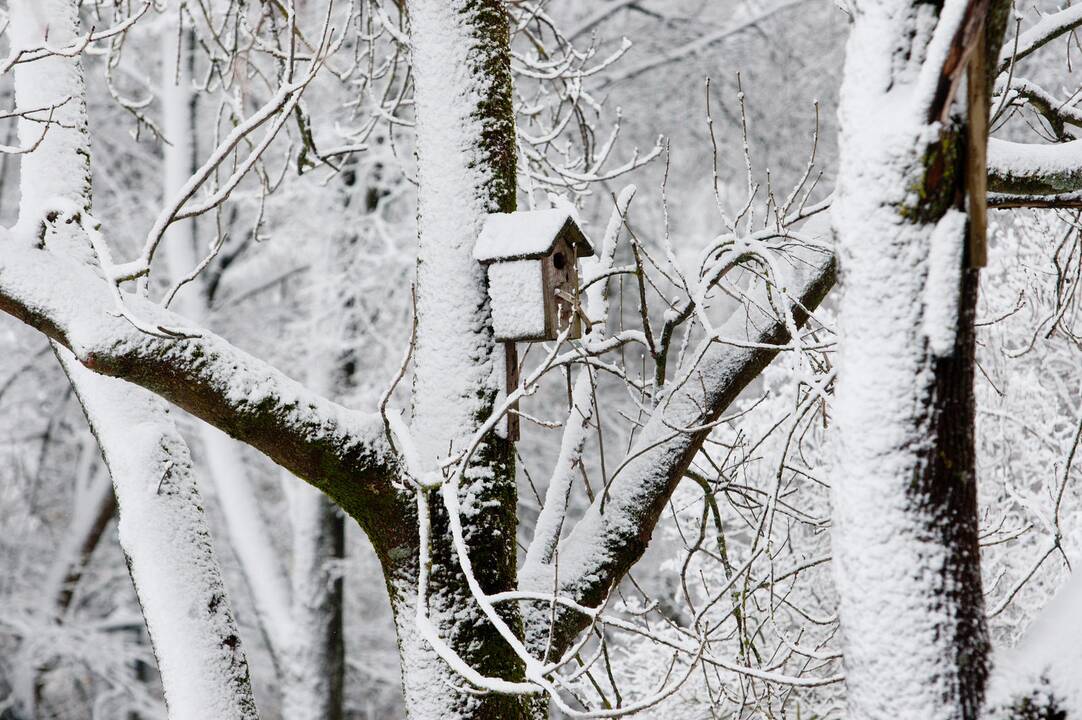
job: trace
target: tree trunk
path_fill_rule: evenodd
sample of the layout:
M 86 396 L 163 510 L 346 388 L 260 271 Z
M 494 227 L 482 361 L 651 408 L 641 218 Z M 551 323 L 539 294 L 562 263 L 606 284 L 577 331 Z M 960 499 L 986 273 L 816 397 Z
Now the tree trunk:
M 840 111 L 841 129 L 839 190 L 835 207 L 842 289 L 838 315 L 841 338 L 835 418 L 839 441 L 834 487 L 835 513 L 834 551 L 851 719 L 971 720 L 978 716 L 986 680 L 988 643 L 981 587 L 974 453 L 974 320 L 979 276 L 966 255 L 964 123 L 950 117 L 949 84 L 931 58 L 929 28 L 954 32 L 936 6 L 907 0 L 888 0 L 866 5 L 856 15 L 848 47 Z M 1005 3 L 995 4 L 987 26 L 991 47 L 999 48 Z M 952 49 L 961 53 L 958 30 Z
M 344 661 L 343 628 L 343 580 L 341 576 L 332 578 L 331 560 L 344 557 L 345 537 L 341 514 L 323 493 L 294 479 L 297 485 L 291 492 L 293 539 L 292 578 L 292 644 L 283 664 L 283 717 L 293 720 L 340 720 L 343 711 L 342 704 Z
M 54 342 L 54 350 L 77 395 L 109 469 L 118 503 L 118 533 L 157 659 L 167 703 L 173 716 L 247 720 L 257 717 L 245 659 L 214 554 L 186 446 L 161 399 L 123 381 L 98 375 L 81 365 L 69 350 Z M 41 139 L 41 123 L 22 117 L 19 122 L 20 143 L 31 145 L 41 140 L 34 152 L 22 156 L 20 218 L 14 243 L 45 243 L 43 252 L 64 255 L 74 262 L 97 266 L 98 259 L 88 237 L 75 222 L 91 223 L 90 149 L 81 61 L 60 55 L 22 64 L 15 69 L 16 102 L 23 108 L 47 108 L 60 104 L 50 116 L 55 123 Z M 73 0 L 20 0 L 11 4 L 11 42 L 21 47 L 64 47 L 78 38 L 78 3 Z M 48 215 L 63 209 L 71 222 L 42 226 Z
M 411 431 L 423 464 L 434 469 L 441 458 L 465 450 L 470 437 L 491 412 L 504 382 L 501 348 L 492 339 L 485 272 L 471 254 L 486 213 L 515 209 L 515 142 L 511 87 L 508 22 L 500 0 L 412 0 L 408 2 L 415 90 L 419 192 L 419 240 L 417 274 L 417 322 Z M 372 532 L 386 575 L 398 633 L 408 715 L 417 719 L 440 718 L 510 720 L 529 717 L 529 701 L 520 696 L 461 692 L 466 682 L 448 668 L 416 630 L 418 572 L 417 514 L 410 504 L 401 523 L 408 529 L 392 533 L 389 541 Z M 492 432 L 475 454 L 463 478 L 459 494 L 469 554 L 480 585 L 488 593 L 512 590 L 516 583 L 516 495 L 512 443 Z M 447 514 L 437 491 L 429 497 L 432 513 L 428 593 L 429 617 L 440 639 L 481 675 L 521 682 L 524 666 L 473 600 L 452 543 Z M 518 609 L 507 606 L 504 619 L 521 636 Z
M 402 669 L 404 695 L 408 718 L 419 720 L 435 718 L 453 720 L 537 720 L 548 715 L 536 712 L 527 697 L 494 693 L 477 695 L 462 676 L 439 657 L 419 632 L 416 623 L 417 571 L 415 556 L 408 561 L 397 563 L 383 559 L 392 604 Z M 429 619 L 445 641 L 474 669 L 486 675 L 521 680 L 519 662 L 475 606 L 449 544 L 446 539 L 446 525 L 436 520 L 431 544 L 432 570 L 428 599 Z M 474 561 L 479 562 L 478 553 L 474 552 Z

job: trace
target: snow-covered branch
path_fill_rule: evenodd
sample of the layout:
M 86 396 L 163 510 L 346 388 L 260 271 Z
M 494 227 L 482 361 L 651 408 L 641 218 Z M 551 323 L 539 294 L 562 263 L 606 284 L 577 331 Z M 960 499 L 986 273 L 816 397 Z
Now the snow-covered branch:
M 1082 190 L 1082 139 L 1058 144 L 1040 144 L 1020 143 L 990 138 L 988 146 L 989 191 L 1022 195 L 1052 195 Z
M 566 513 L 568 500 L 577 469 L 582 460 L 583 449 L 593 413 L 595 398 L 594 369 L 587 365 L 580 370 L 571 394 L 571 405 L 566 421 L 559 454 L 552 471 L 547 488 L 545 500 L 535 526 L 534 536 L 529 546 L 523 572 L 528 575 L 540 566 L 551 563 L 560 538 Z M 586 279 L 589 312 L 592 316 L 590 339 L 592 343 L 604 340 L 608 314 L 608 282 L 593 282 L 598 277 L 603 277 L 612 269 L 619 233 L 635 190 L 631 185 L 621 193 L 614 208 L 602 242 L 598 260 L 588 266 L 589 275 Z
M 83 364 L 99 373 L 122 378 L 145 387 L 236 438 L 259 449 L 276 462 L 328 493 L 350 510 L 366 516 L 365 500 L 388 488 L 395 462 L 384 440 L 383 426 L 377 415 L 351 411 L 313 393 L 268 365 L 211 333 L 201 331 L 199 337 L 172 340 L 146 334 L 114 314 L 109 285 L 88 268 L 9 238 L 0 265 L 0 308 L 71 349 Z M 140 297 L 128 296 L 128 304 L 140 316 L 162 323 L 191 323 Z
M 1076 128 L 1082 127 L 1082 112 L 1071 102 L 1065 102 L 1055 97 L 1052 93 L 1032 81 L 1025 78 L 1016 77 L 1010 80 L 1009 87 L 1000 91 L 993 100 L 993 105 L 1011 106 L 1025 105 L 1035 110 L 1048 124 L 1057 139 L 1071 139 L 1076 136 L 1077 130 L 1068 130 L 1067 125 Z
M 717 31 L 705 34 L 696 40 L 683 44 L 657 56 L 633 66 L 620 69 L 606 79 L 605 87 L 630 80 L 656 69 L 702 53 L 726 39 L 755 27 L 776 15 L 807 0 L 779 0 L 764 7 L 757 4 L 750 6 L 747 14 L 735 15 L 731 23 Z
M 587 606 L 597 605 L 642 554 L 660 513 L 718 417 L 777 354 L 779 344 L 787 342 L 786 322 L 775 318 L 767 319 L 755 309 L 737 313 L 724 328 L 728 334 L 747 337 L 747 345 L 737 346 L 707 342 L 698 365 L 662 399 L 604 491 L 596 497 L 589 510 L 559 546 L 559 592 Z M 801 324 L 835 283 L 835 263 L 831 254 L 810 257 L 808 266 L 791 282 L 793 305 L 791 310 Z M 555 635 L 555 647 L 562 650 L 587 620 L 581 614 L 561 613 Z M 548 572 L 537 572 L 520 580 L 524 589 L 546 592 L 552 584 L 551 565 Z
M 1006 71 L 1012 62 L 1017 62 L 1033 53 L 1054 40 L 1082 25 L 1082 6 L 1074 5 L 1057 12 L 1045 15 L 1032 27 L 1018 37 L 1016 49 L 1014 42 L 1008 42 L 1004 47 L 999 58 L 999 72 Z

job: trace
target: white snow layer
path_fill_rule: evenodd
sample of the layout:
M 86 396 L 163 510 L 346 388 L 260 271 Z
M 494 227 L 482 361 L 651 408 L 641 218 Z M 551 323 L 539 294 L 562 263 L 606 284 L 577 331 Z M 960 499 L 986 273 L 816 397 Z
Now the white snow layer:
M 566 223 L 573 220 L 571 213 L 566 208 L 551 208 L 544 210 L 521 211 L 509 213 L 493 213 L 488 215 L 474 249 L 474 258 L 483 264 L 499 260 L 537 258 L 548 254 L 552 249 L 556 239 Z
M 1074 576 L 1042 611 L 1016 647 L 997 653 L 993 673 L 989 683 L 987 708 L 1003 710 L 1022 697 L 1030 697 L 1034 691 L 1045 692 L 1053 697 L 1059 709 L 1065 711 L 1068 718 L 1082 717 L 1082 624 L 1079 620 L 1079 611 L 1082 606 L 1082 578 Z
M 499 340 L 520 340 L 543 337 L 545 330 L 544 293 L 541 262 L 537 260 L 518 260 L 491 264 L 488 269 L 489 293 L 492 305 L 492 320 L 495 337 Z
M 497 210 L 489 160 L 476 143 L 487 132 L 477 105 L 486 95 L 493 80 L 478 68 L 476 55 L 485 53 L 471 27 L 479 10 L 461 1 L 421 0 L 411 5 L 412 66 L 415 74 L 416 136 L 418 163 L 418 210 L 417 327 L 413 403 L 413 433 L 425 462 L 433 462 L 448 452 L 449 445 L 461 450 L 477 423 L 476 418 L 487 413 L 490 401 L 505 385 L 492 359 L 496 348 L 488 331 L 489 304 L 484 273 L 472 253 L 487 213 Z
M 950 356 L 955 344 L 960 307 L 963 251 L 968 216 L 963 212 L 951 209 L 937 224 L 931 235 L 928 276 L 924 298 L 925 305 L 922 328 L 932 350 L 938 356 Z
M 1045 144 L 1019 143 L 990 137 L 988 149 L 988 164 L 1002 171 L 1021 177 L 1040 174 L 1057 174 L 1075 172 L 1082 166 L 1082 140 L 1075 140 L 1058 144 Z
M 48 212 L 57 209 L 58 203 L 73 204 L 80 210 L 89 210 L 90 186 L 89 141 L 81 61 L 76 58 L 51 57 L 17 65 L 14 74 L 15 97 L 19 108 L 41 109 L 19 119 L 18 128 L 20 145 L 27 148 L 36 147 L 34 151 L 19 156 L 22 177 L 34 180 L 20 182 L 19 224 L 27 234 L 36 233 Z M 74 41 L 77 27 L 77 3 L 67 0 L 17 0 L 11 3 L 9 36 L 13 51 L 17 48 L 37 48 L 47 44 L 51 47 L 62 47 Z M 86 237 L 69 226 L 50 233 L 51 249 L 88 265 L 96 262 Z

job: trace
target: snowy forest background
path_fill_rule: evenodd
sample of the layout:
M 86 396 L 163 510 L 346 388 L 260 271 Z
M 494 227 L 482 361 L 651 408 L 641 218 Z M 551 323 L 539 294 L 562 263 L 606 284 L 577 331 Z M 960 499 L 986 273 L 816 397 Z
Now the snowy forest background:
M 838 169 L 838 94 L 849 20 L 844 0 L 553 0 L 506 2 L 511 15 L 520 208 L 571 203 L 594 244 L 617 240 L 607 302 L 610 333 L 663 328 L 684 292 L 672 268 L 698 269 L 712 240 L 735 228 L 764 229 L 795 208 L 817 208 L 831 197 Z M 581 651 L 589 670 L 566 681 L 580 708 L 619 708 L 672 686 L 636 718 L 845 718 L 846 714 L 830 541 L 835 300 L 828 295 L 797 352 L 783 352 L 719 420 L 659 519 L 649 550 L 607 602 L 612 611 L 643 632 L 611 632 Z M 342 40 L 239 185 L 208 212 L 170 228 L 150 289 L 159 298 L 198 266 L 199 277 L 177 289 L 172 308 L 348 407 L 408 406 L 409 371 L 393 386 L 411 337 L 417 200 L 409 59 L 396 4 L 340 1 L 330 11 Z M 1025 674 L 1044 672 L 1063 706 L 1082 713 L 1082 620 L 1070 570 L 1082 557 L 1080 324 L 1077 288 L 1082 262 L 1079 210 L 990 211 L 989 251 L 977 313 L 977 435 L 982 575 L 995 663 L 990 693 L 1009 693 Z M 79 403 L 45 336 L 5 316 L 0 333 L 0 718 L 166 718 L 161 682 L 117 534 L 113 484 Z M 313 499 L 314 491 L 266 458 L 177 409 L 172 413 L 187 441 L 262 719 L 309 717 L 285 711 L 290 691 L 338 697 L 329 684 L 341 673 L 339 706 L 324 717 L 404 718 L 399 650 L 380 563 L 357 523 Z M 92 160 L 94 217 L 106 228 L 114 257 L 134 257 L 167 201 L 224 137 L 279 91 L 285 3 L 83 1 L 81 10 L 83 32 L 131 24 L 82 48 Z M 608 358 L 590 391 L 593 410 L 567 515 L 580 517 L 631 445 L 651 404 L 658 365 L 646 347 L 629 342 Z M 529 545 L 561 442 L 575 375 L 569 368 L 547 374 L 523 401 L 517 472 L 519 546 Z M 1077 100 L 1079 43 L 1071 32 L 1022 65 L 1026 79 Z M 1058 132 L 1024 97 L 995 95 L 992 132 L 1012 140 L 1054 141 Z M 674 332 L 669 380 L 677 376 L 693 325 L 724 321 L 759 276 L 737 269 L 699 317 Z M 693 623 L 713 655 L 762 672 L 755 676 L 677 655 L 662 640 Z M 0 226 L 15 226 L 20 213 L 20 153 L 0 153 Z M 26 151 L 11 69 L 0 80 L 0 146 Z M 325 632 L 328 620 L 341 627 L 342 659 L 295 647 L 292 633 Z M 300 49 L 318 40 L 328 2 L 296 0 Z M 1007 39 L 1062 6 L 1046 1 L 1016 5 Z M 220 186 L 263 136 L 260 130 L 214 171 L 209 187 Z M 0 11 L 2 54 L 10 52 L 13 3 Z M 826 226 L 800 217 L 798 233 L 827 242 Z M 525 354 L 527 368 L 539 366 L 549 352 L 539 345 Z M 305 605 L 315 586 L 330 593 L 330 605 Z M 1042 615 L 1055 596 L 1066 612 Z

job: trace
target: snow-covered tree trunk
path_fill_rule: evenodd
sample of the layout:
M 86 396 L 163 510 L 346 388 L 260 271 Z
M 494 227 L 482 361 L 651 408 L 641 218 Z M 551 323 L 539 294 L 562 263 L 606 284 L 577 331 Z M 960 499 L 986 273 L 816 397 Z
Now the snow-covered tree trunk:
M 237 443 L 207 423 L 199 423 L 200 440 L 221 505 L 230 539 L 253 599 L 260 626 L 278 673 L 283 716 L 295 720 L 334 720 L 342 714 L 342 681 L 344 668 L 342 625 L 342 582 L 330 579 L 331 564 L 342 555 L 344 541 L 341 515 L 333 503 L 321 492 L 294 479 L 289 493 L 292 561 L 288 571 L 275 550 L 270 531 L 260 509 Z M 184 28 L 179 34 L 169 31 L 163 39 L 162 127 L 168 141 L 163 157 L 164 197 L 175 197 L 197 168 L 195 150 L 197 101 L 192 89 L 192 32 Z M 176 222 L 168 229 L 164 249 L 175 280 L 191 272 L 200 262 L 195 221 Z M 188 319 L 202 320 L 208 315 L 210 298 L 204 283 L 199 279 L 177 295 L 177 305 Z M 316 389 L 328 395 L 326 383 L 316 383 Z
M 108 466 L 119 505 L 118 531 L 154 648 L 170 713 L 175 717 L 256 718 L 246 664 L 210 540 L 187 450 L 162 399 L 122 381 L 97 375 L 80 364 L 67 348 L 53 347 L 76 392 Z M 43 243 L 49 252 L 66 256 L 69 262 L 96 264 L 98 260 L 86 234 L 76 229 L 78 224 L 91 226 L 90 152 L 81 61 L 55 56 L 19 65 L 15 71 L 16 99 L 21 108 L 54 108 L 49 129 L 34 152 L 22 157 L 20 219 L 13 243 Z M 24 48 L 65 46 L 77 40 L 78 3 L 71 0 L 19 0 L 11 4 L 11 35 L 13 44 Z M 20 140 L 30 146 L 41 136 L 43 115 L 19 119 Z
M 342 716 L 342 686 L 344 669 L 342 615 L 342 579 L 334 576 L 333 561 L 344 554 L 344 529 L 339 511 L 322 493 L 307 485 L 297 485 L 292 496 L 293 552 L 291 573 L 293 602 L 290 653 L 284 661 L 283 689 L 283 716 L 300 720 L 336 720 Z
M 438 460 L 465 450 L 470 436 L 488 416 L 504 381 L 503 350 L 492 338 L 484 270 L 471 256 L 485 213 L 515 209 L 515 146 L 507 17 L 499 0 L 414 0 L 408 2 L 415 90 L 419 192 L 419 242 L 417 272 L 417 326 L 411 431 L 422 463 L 434 471 Z M 408 531 L 391 533 L 390 539 L 372 534 L 387 575 L 398 632 L 407 709 L 411 718 L 518 718 L 526 716 L 528 705 L 521 696 L 492 693 L 481 695 L 453 689 L 463 686 L 463 679 L 438 656 L 416 627 L 418 569 L 417 511 L 406 508 Z M 447 516 L 438 492 L 431 492 L 430 570 L 427 596 L 428 616 L 436 633 L 474 670 L 489 677 L 521 681 L 524 667 L 474 601 L 452 545 Z M 516 495 L 512 443 L 491 433 L 470 462 L 459 496 L 465 521 L 465 538 L 480 585 L 488 594 L 515 588 Z M 521 632 L 516 612 L 509 607 L 506 617 L 511 627 Z
M 910 0 L 855 2 L 840 105 L 840 174 L 834 213 L 843 293 L 838 307 L 841 338 L 835 415 L 839 444 L 833 487 L 835 511 L 834 547 L 850 719 L 959 720 L 978 716 L 987 671 L 987 640 L 980 576 L 974 455 L 974 317 L 978 279 L 966 249 L 964 120 L 952 112 L 952 94 L 965 68 L 966 52 L 983 32 L 998 49 L 1008 3 L 927 3 Z

